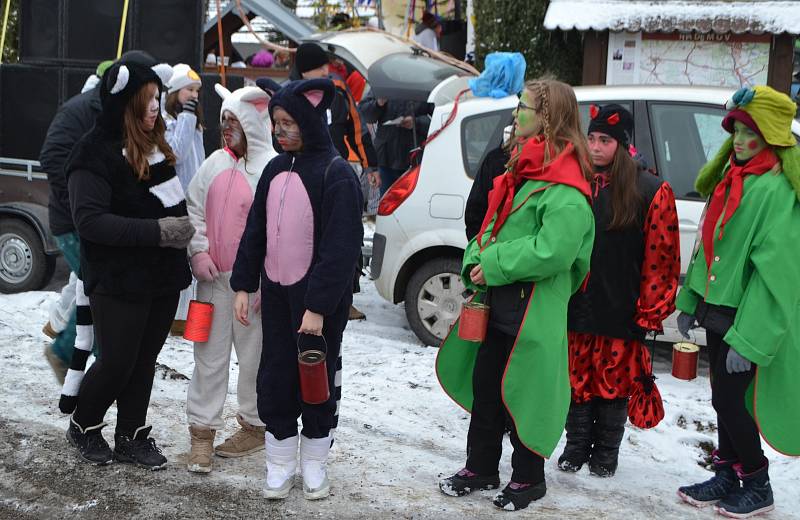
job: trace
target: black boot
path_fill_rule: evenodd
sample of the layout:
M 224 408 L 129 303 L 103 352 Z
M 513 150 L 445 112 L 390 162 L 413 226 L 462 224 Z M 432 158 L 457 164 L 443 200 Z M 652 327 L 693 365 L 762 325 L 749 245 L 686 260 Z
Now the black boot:
M 594 405 L 595 413 L 595 421 L 592 432 L 593 445 L 590 457 L 589 466 L 590 473 L 602 477 L 612 477 L 617 469 L 619 449 L 624 433 L 624 426 L 627 419 L 627 398 L 620 398 L 611 400 L 600 399 L 596 400 Z
M 493 504 L 499 508 L 512 511 L 524 509 L 533 501 L 537 500 L 545 496 L 546 492 L 546 485 L 545 480 L 536 484 L 521 484 L 512 481 L 499 493 L 493 498 Z
M 714 468 L 715 476 L 704 482 L 686 486 L 680 487 L 678 491 L 678 496 L 686 502 L 700 508 L 713 504 L 723 498 L 740 489 L 739 480 L 733 467 L 736 461 L 731 460 L 721 460 L 716 449 L 712 454 L 712 461 Z
M 114 458 L 120 462 L 131 463 L 144 468 L 154 470 L 160 469 L 167 463 L 167 459 L 161 454 L 161 450 L 157 447 L 154 439 L 149 437 L 152 427 L 146 427 L 142 426 L 131 434 L 124 432 L 119 432 L 115 434 L 115 439 Z
M 499 486 L 499 474 L 489 475 L 479 475 L 464 468 L 455 474 L 439 481 L 439 489 L 446 495 L 459 497 L 467 495 L 473 491 L 497 489 Z
M 715 507 L 716 511 L 724 516 L 735 518 L 747 518 L 774 510 L 774 501 L 768 473 L 768 461 L 760 469 L 745 475 L 740 464 L 735 464 L 734 468 L 738 477 L 742 482 L 742 489 L 736 489 L 718 502 Z
M 558 461 L 558 468 L 567 472 L 578 472 L 584 464 L 589 461 L 592 443 L 592 427 L 594 420 L 593 400 L 588 402 L 579 404 L 574 401 L 571 402 L 566 422 L 566 436 L 567 442 L 563 452 Z
M 106 465 L 112 462 L 113 458 L 112 452 L 108 444 L 103 437 L 101 431 L 106 424 L 102 423 L 95 426 L 84 428 L 77 424 L 71 416 L 69 426 L 66 432 L 66 438 L 77 450 L 79 457 L 83 460 L 91 464 L 98 465 Z

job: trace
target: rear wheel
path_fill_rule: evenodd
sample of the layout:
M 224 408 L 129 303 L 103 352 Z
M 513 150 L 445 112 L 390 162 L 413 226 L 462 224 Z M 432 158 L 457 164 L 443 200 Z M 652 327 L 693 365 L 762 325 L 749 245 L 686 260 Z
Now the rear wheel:
M 410 279 L 406 289 L 405 300 L 405 308 L 408 321 L 412 329 L 421 341 L 427 345 L 438 347 L 445 338 L 453 324 L 459 316 L 464 298 L 465 287 L 460 278 L 461 260 L 451 257 L 444 257 L 431 260 L 421 265 Z
M 36 230 L 29 224 L 23 221 L 14 219 L 0 220 L 0 292 L 7 293 L 22 292 L 41 289 L 51 278 L 55 269 L 56 257 L 45 254 L 43 244 Z

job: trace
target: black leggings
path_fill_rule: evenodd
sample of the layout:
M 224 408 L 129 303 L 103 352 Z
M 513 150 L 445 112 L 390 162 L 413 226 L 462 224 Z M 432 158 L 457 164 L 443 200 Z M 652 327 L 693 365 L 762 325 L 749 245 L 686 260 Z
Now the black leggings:
M 515 337 L 496 330 L 490 326 L 485 339 L 478 351 L 473 376 L 473 389 L 474 399 L 467 441 L 467 469 L 481 475 L 497 475 L 502 449 L 502 441 L 507 422 L 511 427 L 510 439 L 513 447 L 512 464 L 512 482 L 536 484 L 544 481 L 544 459 L 524 446 L 519 439 L 516 430 L 503 402 L 501 392 L 502 378 L 507 361 L 514 344 Z
M 105 295 L 95 294 L 89 297 L 94 322 L 95 336 L 99 349 L 99 356 L 86 373 L 80 387 L 77 406 L 73 419 L 83 428 L 100 424 L 109 408 L 116 400 L 118 410 L 116 432 L 131 434 L 138 428 L 145 425 L 155 370 L 156 359 L 168 335 L 178 305 L 179 293 L 147 300 L 132 302 Z
M 709 356 L 712 393 L 712 405 L 717 413 L 719 456 L 724 460 L 732 460 L 741 462 L 745 473 L 750 473 L 762 467 L 764 463 L 764 456 L 756 423 L 745 405 L 745 394 L 755 375 L 755 363 L 748 372 L 729 374 L 726 368 L 726 359 L 730 346 L 723 341 L 723 337 L 707 329 L 706 334 Z

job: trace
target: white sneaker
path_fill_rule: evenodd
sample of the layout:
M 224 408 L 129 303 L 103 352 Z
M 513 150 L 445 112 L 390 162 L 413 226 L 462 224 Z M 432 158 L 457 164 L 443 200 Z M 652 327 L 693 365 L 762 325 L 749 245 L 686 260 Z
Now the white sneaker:
M 329 496 L 330 490 L 330 484 L 327 475 L 326 465 L 332 440 L 330 435 L 326 437 L 318 439 L 310 439 L 302 435 L 300 446 L 300 455 L 301 469 L 303 481 L 303 490 L 305 498 L 309 500 L 317 500 Z
M 297 464 L 297 453 L 299 437 L 297 435 L 283 440 L 277 440 L 270 432 L 265 432 L 266 483 L 263 489 L 263 496 L 268 499 L 285 499 L 294 485 Z

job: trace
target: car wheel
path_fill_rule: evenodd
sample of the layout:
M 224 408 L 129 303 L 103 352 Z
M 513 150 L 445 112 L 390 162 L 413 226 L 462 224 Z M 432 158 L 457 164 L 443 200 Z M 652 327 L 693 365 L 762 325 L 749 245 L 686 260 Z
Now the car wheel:
M 22 292 L 41 289 L 51 278 L 55 269 L 56 257 L 46 255 L 39 235 L 33 227 L 23 221 L 11 219 L 0 221 L 0 292 L 7 293 Z
M 453 324 L 459 316 L 464 298 L 465 287 L 460 279 L 461 261 L 455 258 L 438 258 L 424 263 L 411 277 L 406 289 L 405 300 L 406 315 L 411 328 L 424 344 L 438 347 L 445 338 Z

